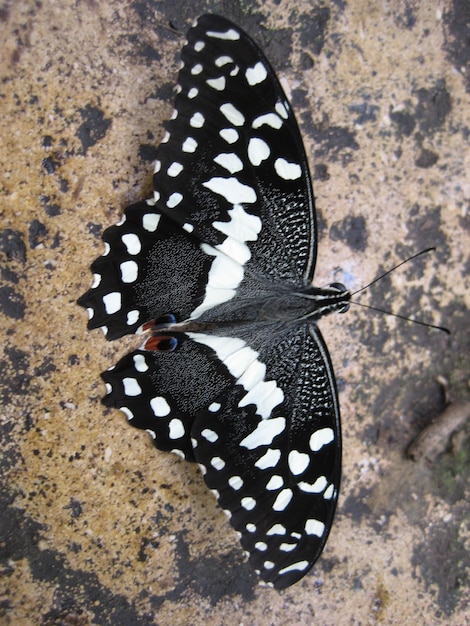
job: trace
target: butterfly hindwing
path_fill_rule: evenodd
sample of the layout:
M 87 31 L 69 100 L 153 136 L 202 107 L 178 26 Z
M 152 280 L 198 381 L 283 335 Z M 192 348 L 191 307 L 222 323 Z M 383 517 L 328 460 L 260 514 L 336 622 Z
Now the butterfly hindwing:
M 241 542 L 262 578 L 280 588 L 286 587 L 305 575 L 319 555 L 326 540 L 335 510 L 340 478 L 341 448 L 338 404 L 327 351 L 318 329 L 307 325 L 271 323 L 254 326 L 223 335 L 200 332 L 183 333 L 163 332 L 161 337 L 175 341 L 170 352 L 141 350 L 128 354 L 114 367 L 103 374 L 107 389 L 105 404 L 123 410 L 132 425 L 148 431 L 159 449 L 175 452 L 200 464 L 208 487 L 214 491 L 222 508 L 230 513 L 231 523 L 241 535 Z
M 206 483 L 215 493 L 222 508 L 229 512 L 231 524 L 241 535 L 241 543 L 250 556 L 250 561 L 263 579 L 279 588 L 284 588 L 304 576 L 319 556 L 327 537 L 335 510 L 341 471 L 341 438 L 336 390 L 325 346 L 318 329 L 304 325 L 287 329 L 270 325 L 264 333 L 275 333 L 275 340 L 268 345 L 259 339 L 263 332 L 257 333 L 258 351 L 234 342 L 231 349 L 228 337 L 195 336 L 195 341 L 204 345 L 213 345 L 219 358 L 226 364 L 234 376 L 233 385 L 207 409 L 196 416 L 192 431 L 195 459 L 202 465 Z M 249 373 L 258 369 L 261 363 L 266 373 L 258 382 Z

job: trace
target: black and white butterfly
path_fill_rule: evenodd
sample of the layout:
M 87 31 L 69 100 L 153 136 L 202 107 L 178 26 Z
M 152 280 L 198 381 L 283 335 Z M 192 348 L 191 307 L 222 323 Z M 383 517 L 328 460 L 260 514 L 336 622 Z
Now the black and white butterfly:
M 228 516 L 261 579 L 281 590 L 302 578 L 320 556 L 331 526 L 337 500 L 341 469 L 340 417 L 332 365 L 316 321 L 330 312 L 347 310 L 350 294 L 340 283 L 321 289 L 312 286 L 316 254 L 316 228 L 312 187 L 305 153 L 295 117 L 271 66 L 256 44 L 239 28 L 225 18 L 205 14 L 189 32 L 183 51 L 174 112 L 158 151 L 154 179 L 154 198 L 128 206 L 120 222 L 104 231 L 105 253 L 93 263 L 94 285 L 78 302 L 89 310 L 89 328 L 102 327 L 108 340 L 139 331 L 145 334 L 144 345 L 102 374 L 108 392 L 103 402 L 124 412 L 132 425 L 149 431 L 157 448 L 174 452 L 200 465 L 207 484 Z

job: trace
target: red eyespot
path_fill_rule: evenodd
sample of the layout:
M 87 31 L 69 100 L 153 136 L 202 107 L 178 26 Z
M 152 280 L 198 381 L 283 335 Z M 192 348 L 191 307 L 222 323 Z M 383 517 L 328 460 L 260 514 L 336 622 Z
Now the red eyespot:
M 178 340 L 174 337 L 166 335 L 156 335 L 151 337 L 145 342 L 144 346 L 146 350 L 153 351 L 174 351 L 178 344 Z

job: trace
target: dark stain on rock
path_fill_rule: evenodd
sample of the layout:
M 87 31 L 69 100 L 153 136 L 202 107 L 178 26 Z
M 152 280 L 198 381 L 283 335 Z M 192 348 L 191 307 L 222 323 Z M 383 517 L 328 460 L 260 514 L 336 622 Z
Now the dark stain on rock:
M 415 250 L 425 249 L 430 246 L 437 247 L 433 255 L 441 263 L 446 263 L 450 255 L 450 251 L 446 237 L 444 233 L 441 229 L 441 206 L 431 207 L 414 204 L 410 211 L 407 223 L 407 230 L 409 239 L 415 243 Z M 396 251 L 398 256 L 403 258 L 407 257 L 405 253 L 409 246 L 405 247 L 398 245 Z M 405 271 L 409 271 L 416 276 L 416 272 L 419 267 L 416 263 Z
M 60 206 L 58 204 L 50 202 L 51 198 L 47 196 L 41 194 L 39 198 L 41 204 L 44 209 L 46 214 L 50 217 L 54 217 L 60 214 L 61 210 Z
M 18 320 L 23 318 L 25 313 L 26 305 L 23 295 L 17 292 L 9 284 L 4 286 L 0 286 L 0 309 L 3 314 L 10 318 Z
M 9 262 L 15 260 L 24 264 L 26 261 L 26 246 L 23 239 L 23 233 L 8 228 L 0 232 L 0 250 L 6 257 Z
M 81 516 L 83 511 L 82 507 L 80 502 L 72 497 L 70 500 L 69 504 L 68 504 L 63 508 L 66 510 L 70 510 L 71 512 L 71 518 L 77 518 Z
M 319 55 L 323 48 L 325 43 L 330 16 L 330 11 L 329 7 L 320 6 L 318 7 L 313 7 L 306 16 L 301 18 L 295 15 L 295 21 L 296 31 L 300 33 L 300 38 L 302 49 L 307 50 L 314 55 Z
M 366 123 L 371 122 L 376 122 L 378 113 L 380 109 L 377 105 L 370 104 L 366 101 L 358 104 L 353 104 L 349 106 L 349 111 L 357 116 L 352 120 L 352 124 L 362 126 Z
M 55 160 L 51 157 L 50 156 L 45 158 L 42 161 L 42 167 L 47 174 L 53 174 L 60 165 L 59 161 Z
M 444 48 L 447 53 L 448 57 L 455 67 L 460 70 L 463 78 L 466 82 L 466 91 L 470 93 L 470 73 L 461 70 L 469 67 L 470 63 L 469 29 L 470 19 L 470 3 L 466 0 L 452 0 L 450 10 L 445 11 L 443 16 L 445 39 Z
M 418 89 L 415 94 L 418 99 L 415 115 L 417 121 L 420 129 L 424 134 L 430 134 L 442 126 L 452 107 L 450 95 L 446 88 L 444 80 L 438 80 L 434 86 L 428 89 L 424 88 Z
M 415 164 L 417 167 L 426 169 L 431 167 L 436 164 L 439 158 L 438 154 L 428 149 L 422 148 L 415 160 Z
M 404 111 L 395 111 L 397 112 L 390 111 L 389 116 L 397 131 L 399 135 L 410 136 L 413 132 L 416 126 L 416 121 L 411 113 Z
M 145 60 L 148 65 L 152 64 L 161 60 L 161 54 L 150 44 L 142 40 L 141 34 L 137 34 L 133 35 L 129 35 L 128 40 L 132 45 L 133 56 L 138 56 Z
M 313 175 L 313 179 L 316 180 L 326 181 L 330 179 L 330 174 L 329 174 L 327 165 L 323 163 L 316 163 L 314 164 Z
M 358 524 L 359 524 L 365 520 L 370 524 L 372 523 L 371 509 L 367 502 L 371 494 L 371 490 L 365 487 L 360 487 L 359 489 L 353 492 L 345 499 L 341 508 L 340 513 L 346 515 Z
M 154 145 L 149 144 L 140 144 L 139 149 L 139 156 L 142 160 L 146 161 L 151 162 L 155 161 L 158 151 Z
M 18 284 L 19 280 L 18 274 L 14 271 L 12 270 L 8 267 L 1 267 L 0 265 L 0 273 L 1 279 L 9 282 L 14 284 Z
M 49 378 L 50 374 L 57 369 L 56 365 L 55 365 L 51 356 L 45 356 L 41 364 L 34 368 L 34 375 L 41 378 L 45 379 Z
M 463 594 L 467 592 L 470 581 L 468 573 L 470 569 L 470 552 L 464 548 L 461 533 L 465 533 L 466 519 L 454 506 L 452 518 L 447 522 L 436 522 L 426 527 L 424 541 L 414 547 L 412 558 L 412 563 L 418 580 L 422 576 L 426 589 L 432 592 L 437 588 L 436 600 L 440 608 L 446 616 L 450 617 L 460 602 Z
M 222 600 L 235 596 L 241 596 L 246 602 L 254 599 L 254 589 L 258 583 L 256 575 L 247 562 L 243 561 L 241 550 L 235 549 L 227 554 L 218 554 L 214 556 L 200 556 L 196 559 L 191 559 L 190 553 L 183 532 L 177 535 L 176 555 L 178 571 L 178 580 L 175 588 L 163 597 L 155 596 L 152 601 L 161 604 L 165 600 L 177 601 L 182 598 L 187 597 L 188 589 L 193 589 L 198 597 L 207 598 L 213 606 Z
M 11 403 L 13 397 L 19 395 L 28 395 L 31 391 L 31 376 L 28 372 L 29 364 L 29 355 L 25 352 L 14 347 L 7 345 L 4 349 L 4 357 L 0 362 L 0 370 L 2 374 L 0 381 L 0 400 L 5 404 Z
M 340 221 L 333 223 L 329 231 L 330 237 L 334 240 L 338 240 L 345 241 L 348 246 L 353 250 L 358 251 L 363 251 L 367 248 L 368 233 L 365 220 L 363 216 L 358 216 L 348 215 L 347 217 Z
M 398 11 L 395 16 L 395 21 L 398 27 L 403 29 L 412 30 L 416 24 L 417 19 L 415 13 L 413 9 L 412 2 L 406 1 L 403 11 Z
M 96 238 L 100 238 L 101 236 L 102 230 L 103 228 L 101 224 L 96 224 L 89 222 L 86 226 L 87 231 L 94 237 Z
M 356 133 L 344 127 L 334 126 L 330 126 L 326 128 L 313 128 L 310 133 L 316 145 L 315 152 L 315 158 L 322 158 L 327 157 L 333 161 L 339 160 L 340 156 L 343 156 L 345 152 L 352 150 L 357 151 L 359 146 L 356 140 Z
M 30 222 L 28 230 L 28 239 L 29 247 L 32 249 L 36 248 L 39 245 L 44 242 L 47 232 L 45 225 L 37 219 L 35 219 Z
M 153 626 L 155 616 L 140 616 L 126 598 L 122 595 L 113 593 L 101 584 L 96 574 L 70 568 L 65 557 L 54 549 L 40 549 L 40 540 L 45 527 L 30 518 L 20 509 L 13 505 L 13 496 L 9 494 L 4 485 L 0 485 L 0 509 L 3 513 L 0 517 L 0 561 L 3 571 L 7 576 L 12 567 L 9 563 L 26 560 L 33 580 L 54 585 L 53 607 L 45 614 L 35 616 L 35 623 L 40 624 L 66 623 L 57 621 L 58 616 L 70 613 L 72 604 L 75 613 L 83 611 L 93 614 L 93 622 L 108 626 L 112 626 L 119 623 L 131 626 Z
M 84 108 L 78 110 L 82 120 L 82 122 L 77 131 L 77 136 L 82 145 L 82 154 L 86 154 L 87 150 L 103 138 L 111 125 L 111 120 L 105 117 L 103 111 L 99 108 L 88 103 Z

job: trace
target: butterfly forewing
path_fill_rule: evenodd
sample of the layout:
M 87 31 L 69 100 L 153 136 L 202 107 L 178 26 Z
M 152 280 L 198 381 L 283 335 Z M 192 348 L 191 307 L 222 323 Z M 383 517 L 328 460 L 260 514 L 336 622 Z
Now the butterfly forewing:
M 313 210 L 313 196 L 306 158 L 296 121 L 279 82 L 264 55 L 248 36 L 226 19 L 215 16 L 203 16 L 188 34 L 188 41 L 182 52 L 183 66 L 178 76 L 179 90 L 175 104 L 175 118 L 167 124 L 168 135 L 157 156 L 157 171 L 154 176 L 155 194 L 161 210 L 177 221 L 187 230 L 196 233 L 203 242 L 213 245 L 224 244 L 226 234 L 244 243 L 248 242 L 252 258 L 246 266 L 262 276 L 300 283 L 311 281 L 315 258 L 315 220 Z M 275 260 L 272 255 L 273 248 L 277 251 Z
M 301 579 L 319 556 L 331 526 L 339 488 L 341 457 L 339 413 L 333 372 L 327 350 L 318 330 L 298 307 L 298 292 L 310 286 L 316 255 L 316 231 L 312 191 L 307 163 L 297 123 L 276 76 L 261 51 L 244 32 L 224 18 L 206 14 L 190 30 L 183 51 L 175 111 L 158 152 L 154 178 L 154 199 L 128 206 L 120 223 L 104 231 L 105 253 L 93 263 L 94 284 L 78 302 L 89 309 L 89 328 L 103 327 L 109 339 L 137 331 L 146 333 L 143 345 L 102 375 L 107 387 L 104 404 L 122 409 L 132 425 L 148 430 L 158 448 L 174 452 L 201 465 L 206 482 L 228 514 L 254 567 L 265 581 L 281 589 Z M 316 306 L 312 296 L 307 306 Z

